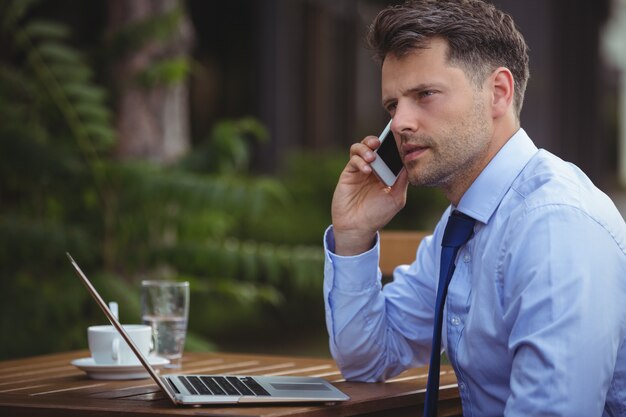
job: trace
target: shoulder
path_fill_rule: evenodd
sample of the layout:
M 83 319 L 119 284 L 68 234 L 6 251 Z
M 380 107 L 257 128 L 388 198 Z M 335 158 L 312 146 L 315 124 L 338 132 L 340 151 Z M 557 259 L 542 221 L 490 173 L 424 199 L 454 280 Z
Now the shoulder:
M 511 187 L 512 192 L 503 203 L 501 238 L 497 265 L 498 275 L 502 285 L 505 303 L 509 306 L 523 294 L 539 297 L 556 297 L 560 300 L 573 300 L 589 292 L 589 288 L 601 282 L 606 290 L 595 300 L 608 299 L 617 295 L 623 296 L 626 290 L 623 279 L 626 273 L 626 223 L 609 197 L 596 187 L 583 172 L 574 165 L 563 161 L 545 151 L 532 158 Z
M 575 165 L 567 162 L 544 150 L 540 150 L 529 162 L 512 185 L 513 197 L 513 207 L 509 207 L 512 223 L 519 233 L 525 230 L 534 233 L 546 233 L 536 237 L 548 236 L 558 229 L 558 235 L 564 237 L 574 234 L 581 238 L 583 233 L 594 233 L 606 234 L 626 255 L 626 225 L 621 215 L 609 197 L 594 185 L 590 179 Z

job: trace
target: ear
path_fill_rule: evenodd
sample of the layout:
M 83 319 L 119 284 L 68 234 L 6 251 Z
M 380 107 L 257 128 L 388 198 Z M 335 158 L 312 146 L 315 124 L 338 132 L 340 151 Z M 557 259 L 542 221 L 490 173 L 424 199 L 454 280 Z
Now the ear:
M 491 101 L 492 117 L 495 119 L 503 116 L 512 109 L 513 105 L 514 91 L 514 81 L 513 76 L 509 69 L 503 67 L 499 67 L 494 71 L 489 79 L 491 82 L 491 92 L 492 96 Z

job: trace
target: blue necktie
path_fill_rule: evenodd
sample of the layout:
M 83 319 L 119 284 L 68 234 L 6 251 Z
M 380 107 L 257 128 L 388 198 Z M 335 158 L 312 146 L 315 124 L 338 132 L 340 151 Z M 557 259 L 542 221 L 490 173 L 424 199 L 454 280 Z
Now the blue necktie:
M 464 245 L 471 237 L 476 220 L 455 210 L 450 216 L 443 235 L 442 244 L 439 284 L 436 298 L 434 327 L 426 396 L 424 407 L 424 417 L 436 417 L 439 387 L 441 342 L 441 334 L 445 301 L 449 284 L 455 269 L 455 260 L 460 247 Z

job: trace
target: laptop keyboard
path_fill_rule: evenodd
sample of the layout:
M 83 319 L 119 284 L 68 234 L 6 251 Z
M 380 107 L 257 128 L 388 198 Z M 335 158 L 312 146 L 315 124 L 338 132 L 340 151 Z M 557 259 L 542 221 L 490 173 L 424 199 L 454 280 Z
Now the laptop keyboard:
M 251 377 L 217 376 L 178 376 L 178 378 L 187 389 L 193 394 L 208 395 L 229 395 L 238 396 L 242 395 L 249 396 L 269 396 L 270 394 L 256 381 Z

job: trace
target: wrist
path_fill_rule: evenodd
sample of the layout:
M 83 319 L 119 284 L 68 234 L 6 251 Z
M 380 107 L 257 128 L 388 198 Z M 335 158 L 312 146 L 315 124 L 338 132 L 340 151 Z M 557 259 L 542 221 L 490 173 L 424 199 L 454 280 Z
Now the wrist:
M 361 254 L 369 250 L 374 246 L 376 239 L 376 231 L 337 230 L 333 225 L 333 232 L 335 244 L 334 253 L 340 256 L 353 256 Z

